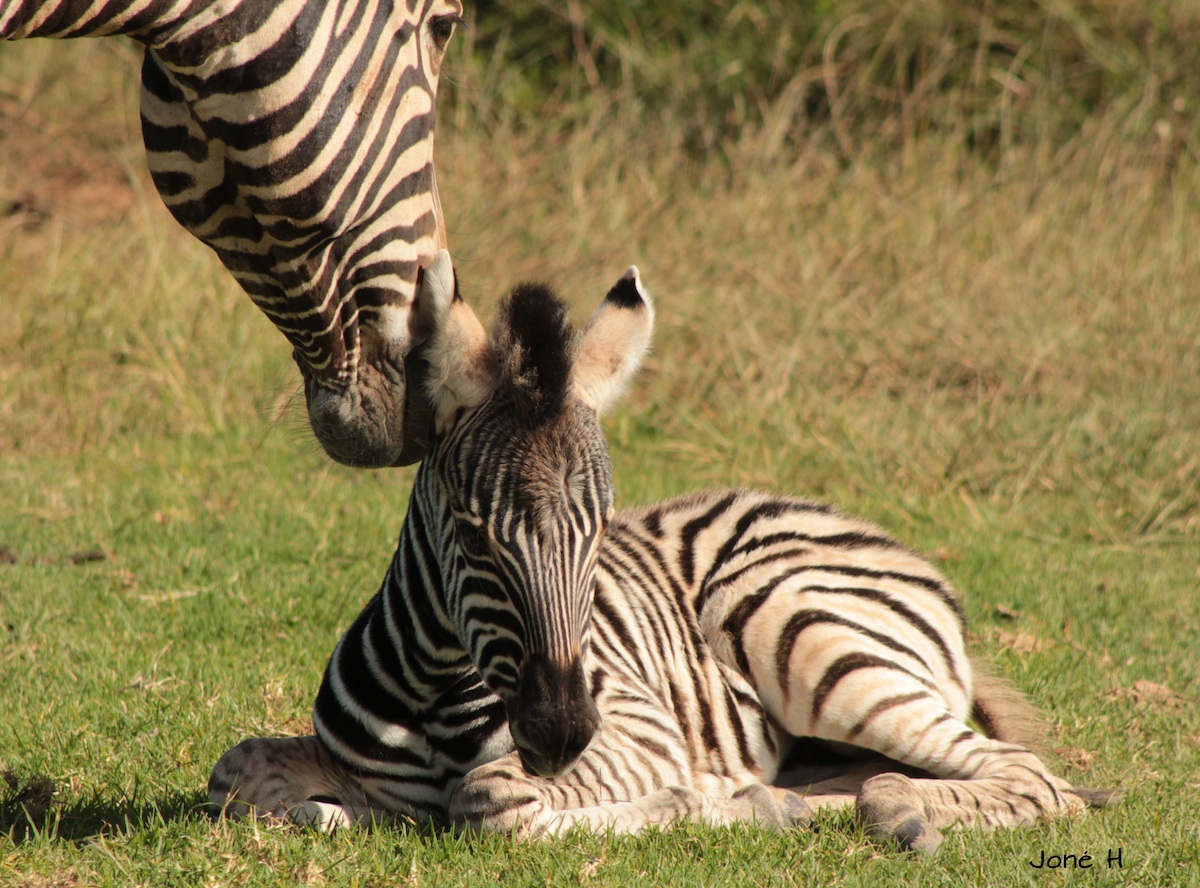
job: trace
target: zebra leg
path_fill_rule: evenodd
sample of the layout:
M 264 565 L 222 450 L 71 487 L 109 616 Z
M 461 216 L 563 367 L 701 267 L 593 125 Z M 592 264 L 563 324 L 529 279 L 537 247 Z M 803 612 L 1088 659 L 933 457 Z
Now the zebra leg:
M 876 751 L 899 763 L 933 775 L 933 779 L 888 772 L 864 781 L 855 806 L 860 818 L 877 838 L 896 838 L 904 847 L 932 851 L 941 843 L 940 829 L 953 826 L 993 828 L 1019 825 L 1083 810 L 1084 801 L 1066 781 L 1052 774 L 1034 753 L 1019 745 L 991 739 L 977 732 L 949 711 L 945 701 L 913 678 L 909 688 L 898 682 L 886 707 L 877 703 L 864 713 L 847 707 L 837 724 L 821 724 L 820 737 L 853 744 Z
M 876 836 L 897 838 L 903 846 L 932 851 L 941 842 L 940 829 L 953 826 L 996 828 L 1030 824 L 1045 819 L 1082 812 L 1086 802 L 1067 781 L 1054 775 L 1035 754 L 1026 748 L 989 738 L 972 730 L 964 723 L 948 717 L 925 748 L 899 760 L 927 770 L 937 779 L 913 778 L 897 773 L 882 774 L 864 782 L 856 806 L 860 818 Z M 929 749 L 945 749 L 942 760 L 932 760 Z
M 791 590 L 782 585 L 764 600 L 748 597 L 748 618 L 735 611 L 723 624 L 732 627 L 729 643 L 718 637 L 713 646 L 721 656 L 721 644 L 741 644 L 745 667 L 768 713 L 793 737 L 807 737 L 868 750 L 924 774 L 913 777 L 891 772 L 865 780 L 856 800 L 858 814 L 876 836 L 897 838 L 904 846 L 932 850 L 940 843 L 940 829 L 955 825 L 992 828 L 1022 824 L 1082 810 L 1083 800 L 1066 781 L 1052 774 L 1035 754 L 1019 744 L 986 737 L 966 725 L 967 712 L 980 700 L 972 687 L 970 662 L 965 653 L 959 620 L 944 602 L 949 590 L 929 591 L 928 584 L 904 578 L 925 577 L 932 568 L 888 548 L 888 559 L 869 562 L 861 555 L 852 568 L 863 572 L 849 591 L 831 584 Z M 771 651 L 775 656 L 747 656 L 744 651 Z M 820 555 L 837 569 L 836 553 Z M 736 649 L 727 661 L 737 663 Z
M 728 797 L 710 796 L 691 786 L 675 785 L 657 789 L 638 799 L 568 807 L 571 799 L 589 795 L 570 785 L 570 777 L 550 779 L 540 778 L 526 773 L 515 753 L 470 772 L 451 798 L 450 819 L 457 826 L 484 832 L 509 833 L 524 837 L 560 836 L 573 828 L 622 834 L 636 834 L 652 826 L 670 827 L 686 820 L 712 825 L 751 822 L 777 829 L 806 825 L 811 818 L 811 811 L 801 795 L 757 782 L 747 784 Z
M 686 747 L 675 726 L 674 737 L 658 735 L 668 727 L 666 717 L 651 729 L 645 721 L 622 728 L 619 717 L 606 712 L 604 723 L 571 772 L 557 778 L 542 778 L 526 772 L 516 752 L 469 772 L 451 797 L 449 814 L 452 824 L 480 831 L 510 833 L 526 837 L 559 835 L 576 826 L 595 832 L 638 833 L 652 826 L 668 827 L 686 819 L 716 825 L 752 821 L 778 828 L 807 824 L 811 813 L 806 803 L 796 794 L 755 781 L 748 775 L 741 783 L 728 779 L 709 779 L 711 793 L 696 786 L 690 766 L 684 759 Z
M 245 740 L 224 754 L 214 767 L 209 780 L 209 798 L 214 814 L 238 818 L 253 814 L 258 817 L 286 819 L 311 824 L 324 831 L 351 824 L 392 818 L 394 814 L 371 806 L 358 779 L 333 758 L 327 747 L 315 735 L 289 738 L 253 738 Z

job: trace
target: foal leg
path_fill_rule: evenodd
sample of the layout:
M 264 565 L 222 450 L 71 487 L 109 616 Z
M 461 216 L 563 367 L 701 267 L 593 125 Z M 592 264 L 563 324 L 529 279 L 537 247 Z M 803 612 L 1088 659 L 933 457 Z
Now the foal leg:
M 1083 809 L 1082 798 L 1066 781 L 1052 774 L 1034 753 L 1020 745 L 986 737 L 969 727 L 964 720 L 975 699 L 971 691 L 970 666 L 956 622 L 934 596 L 909 589 L 911 600 L 904 600 L 901 621 L 892 610 L 894 589 L 881 583 L 881 588 L 864 588 L 854 595 L 829 586 L 777 591 L 738 626 L 745 649 L 783 651 L 774 657 L 749 657 L 750 677 L 768 711 L 789 734 L 862 748 L 936 778 L 887 773 L 866 779 L 856 801 L 858 814 L 877 836 L 898 838 L 905 846 L 933 849 L 940 841 L 939 829 L 954 825 L 994 828 L 1028 823 Z M 890 626 L 890 634 L 873 627 Z
M 911 778 L 898 773 L 881 774 L 864 782 L 856 805 L 860 817 L 877 836 L 897 838 L 904 846 L 932 849 L 941 843 L 940 829 L 960 825 L 991 829 L 1032 823 L 1082 811 L 1086 800 L 1065 780 L 1053 774 L 1035 753 L 1021 746 L 986 737 L 950 715 L 940 701 L 931 696 L 914 705 L 916 719 L 927 726 L 914 746 L 886 752 L 892 758 L 930 773 L 937 779 Z M 892 735 L 884 718 L 878 727 L 864 732 L 863 745 L 886 746 L 885 736 Z
M 609 712 L 591 744 L 571 771 L 557 778 L 540 778 L 525 771 L 516 752 L 469 772 L 451 797 L 450 822 L 473 829 L 529 836 L 558 835 L 578 826 L 596 832 L 638 833 L 652 826 L 669 827 L 687 819 L 714 825 L 752 821 L 778 828 L 808 823 L 810 809 L 798 795 L 757 782 L 748 774 L 743 779 L 707 777 L 703 788 L 697 786 L 677 726 L 670 726 L 668 717 L 650 727 L 643 718 L 623 720 L 620 715 Z
M 360 781 L 333 757 L 326 746 L 315 735 L 290 738 L 253 738 L 245 740 L 224 754 L 214 767 L 209 780 L 209 799 L 215 813 L 237 818 L 249 815 L 287 819 L 300 823 L 310 823 L 325 831 L 344 825 L 391 818 L 395 814 L 369 805 Z
M 845 710 L 837 721 L 818 721 L 814 733 L 823 739 L 852 744 L 883 754 L 891 760 L 929 774 L 935 779 L 886 772 L 865 780 L 855 803 L 859 817 L 877 837 L 898 839 L 903 846 L 933 851 L 941 842 L 940 829 L 952 826 L 995 828 L 1026 824 L 1084 810 L 1084 801 L 1068 782 L 1052 773 L 1034 753 L 1024 747 L 981 735 L 949 710 L 945 701 L 914 677 L 907 687 L 893 675 L 886 706 L 877 702 L 866 711 Z M 855 697 L 848 692 L 842 703 Z

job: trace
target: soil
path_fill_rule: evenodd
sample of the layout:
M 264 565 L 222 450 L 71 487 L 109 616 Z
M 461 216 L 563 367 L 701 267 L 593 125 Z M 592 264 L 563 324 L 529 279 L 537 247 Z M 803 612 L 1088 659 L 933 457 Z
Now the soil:
M 137 144 L 100 145 L 96 131 L 89 127 L 86 120 L 57 122 L 44 116 L 39 109 L 8 98 L 0 90 L 0 228 L 12 224 L 36 228 L 53 219 L 70 226 L 84 227 L 115 221 L 135 207 L 139 192 L 155 194 Z

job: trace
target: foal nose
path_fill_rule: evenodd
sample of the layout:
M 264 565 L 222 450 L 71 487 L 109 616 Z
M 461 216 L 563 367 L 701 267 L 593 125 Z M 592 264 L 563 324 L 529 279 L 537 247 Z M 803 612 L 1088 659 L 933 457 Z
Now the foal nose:
M 525 768 L 541 777 L 552 777 L 567 773 L 586 749 L 600 724 L 601 717 L 588 689 L 581 659 L 577 656 L 564 665 L 543 655 L 532 655 L 526 663 L 522 673 L 518 694 L 509 709 L 510 730 Z

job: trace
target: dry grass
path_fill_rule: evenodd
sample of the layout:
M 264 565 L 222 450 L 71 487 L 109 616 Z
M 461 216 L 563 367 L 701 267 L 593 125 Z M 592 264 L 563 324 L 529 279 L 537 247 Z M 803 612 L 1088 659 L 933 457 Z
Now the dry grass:
M 44 456 L 78 454 L 116 447 L 136 431 L 171 435 L 224 430 L 231 412 L 243 422 L 249 414 L 270 421 L 273 402 L 295 386 L 282 343 L 207 250 L 179 227 L 160 203 L 145 166 L 137 114 L 137 76 L 141 58 L 132 45 L 114 41 L 82 41 L 68 45 L 43 41 L 0 46 L 0 278 L 4 281 L 5 323 L 0 331 L 0 453 Z
M 728 165 L 695 163 L 682 151 L 676 121 L 654 121 L 617 103 L 552 138 L 495 123 L 478 127 L 466 97 L 483 97 L 476 70 L 463 62 L 453 76 L 454 111 L 442 125 L 439 160 L 452 244 L 468 294 L 485 308 L 518 278 L 547 278 L 587 310 L 626 264 L 637 263 L 661 307 L 655 362 L 618 434 L 688 469 L 663 488 L 732 481 L 855 497 L 870 491 L 926 511 L 932 501 L 965 497 L 1006 513 L 1036 492 L 1071 517 L 1063 522 L 1035 507 L 1039 531 L 1058 533 L 1069 527 L 1112 541 L 1144 536 L 1194 537 L 1200 513 L 1200 305 L 1189 284 L 1199 279 L 1197 167 L 1187 154 L 1166 169 L 1156 146 L 1122 131 L 1123 113 L 1099 115 L 1067 142 L 1015 145 L 996 162 L 936 136 L 911 138 L 900 151 L 867 143 L 847 167 L 819 130 L 798 150 L 781 143 L 770 118 L 727 145 Z M 132 55 L 102 42 L 79 48 L 77 65 L 95 70 L 70 119 L 56 113 L 76 79 L 54 67 L 54 45 L 4 47 L 0 77 L 6 163 L 0 169 L 0 257 L 10 321 L 0 333 L 0 439 L 8 452 L 81 452 L 148 426 L 172 433 L 224 429 L 231 415 L 268 427 L 295 385 L 282 344 L 208 255 L 166 217 L 139 163 Z
M 637 263 L 661 306 L 655 368 L 632 412 L 684 456 L 689 483 L 719 480 L 854 494 L 861 490 L 915 500 L 969 497 L 1006 512 L 1036 491 L 1078 518 L 1079 501 L 1089 510 L 1088 531 L 1110 540 L 1153 533 L 1194 537 L 1199 526 L 1200 306 L 1188 283 L 1200 279 L 1200 254 L 1188 232 L 1197 224 L 1196 167 L 1190 163 L 1168 176 L 1145 146 L 1126 143 L 1104 118 L 1062 146 L 1033 145 L 1011 150 L 998 165 L 933 138 L 915 140 L 898 154 L 863 148 L 861 160 L 846 168 L 820 146 L 794 153 L 770 150 L 770 132 L 749 132 L 732 149 L 733 171 L 690 165 L 669 147 L 671 133 L 622 128 L 607 113 L 559 144 L 510 132 L 489 138 L 510 150 L 488 153 L 470 131 L 442 132 L 442 173 L 459 268 L 470 295 L 492 297 L 518 277 L 548 277 L 586 307 L 629 262 Z M 1065 530 L 1051 519 L 1047 533 Z

